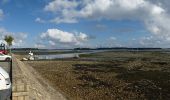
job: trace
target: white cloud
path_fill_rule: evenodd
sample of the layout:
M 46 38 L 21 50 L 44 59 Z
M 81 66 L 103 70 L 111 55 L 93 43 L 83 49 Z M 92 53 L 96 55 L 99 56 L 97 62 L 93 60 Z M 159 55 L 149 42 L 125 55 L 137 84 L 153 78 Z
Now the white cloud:
M 58 16 L 54 19 L 59 18 L 70 19 L 85 18 L 102 19 L 102 18 L 109 19 L 118 19 L 127 18 L 134 19 L 130 17 L 132 17 L 132 14 L 139 17 L 140 12 L 144 12 L 143 11 L 139 11 L 142 9 L 147 11 L 146 6 L 153 6 L 147 2 L 143 0 L 130 0 L 132 1 L 124 0 L 89 0 L 75 1 L 65 0 L 61 1 L 57 0 L 54 0 L 44 7 L 45 11 L 47 11 L 61 15 L 61 16 L 56 15 Z M 70 5 L 70 6 L 67 5 L 71 4 Z
M 25 40 L 27 37 L 27 33 L 21 33 L 23 32 L 15 33 L 7 31 L 5 28 L 0 27 L 0 44 L 1 42 L 6 44 L 6 42 L 4 40 L 5 35 L 10 35 L 14 37 L 13 46 L 13 47 L 17 47 L 24 46 L 25 42 Z
M 35 22 L 41 23 L 45 23 L 46 21 L 38 17 L 35 19 Z
M 109 40 L 113 41 L 117 40 L 117 38 L 112 36 L 112 37 L 109 38 Z
M 73 10 L 76 9 L 78 6 L 78 2 L 74 1 L 62 0 L 55 0 L 49 3 L 49 4 L 45 6 L 44 10 L 47 11 L 51 12 L 55 14 L 62 13 L 62 15 L 54 18 L 51 20 L 50 21 L 50 22 L 57 23 L 57 24 L 60 23 L 76 23 L 77 21 L 77 19 L 73 18 L 76 16 L 73 14 L 77 14 L 77 11 Z
M 36 48 L 44 48 L 47 47 L 43 44 L 37 43 L 33 46 Z
M 75 23 L 79 22 L 75 19 L 66 17 L 64 18 L 57 17 L 51 20 L 50 21 L 50 22 L 58 24 L 61 23 Z
M 54 43 L 56 42 L 54 42 L 50 40 L 49 39 L 49 44 L 53 46 L 57 45 Z
M 52 19 L 51 23 L 52 22 L 59 24 L 57 23 L 73 23 L 77 22 L 81 19 L 87 19 L 100 20 L 104 19 L 113 20 L 121 20 L 125 19 L 130 20 L 138 20 L 144 23 L 145 27 L 154 35 L 157 37 L 164 37 L 161 39 L 166 39 L 167 41 L 170 37 L 170 24 L 169 26 L 170 21 L 169 16 L 170 18 L 170 13 L 169 15 L 170 9 L 170 1 L 168 0 L 118 0 L 83 0 L 79 1 L 75 0 L 54 0 L 45 6 L 45 11 L 52 12 L 56 17 Z
M 110 37 L 105 41 L 104 42 L 102 46 L 105 47 L 122 47 L 123 46 L 121 42 L 122 41 L 119 41 L 116 37 L 112 36 Z
M 0 34 L 4 34 L 6 31 L 6 29 L 1 27 L 0 28 Z
M 4 16 L 4 13 L 2 9 L 0 9 L 0 20 L 2 20 Z
M 88 41 L 88 35 L 84 33 L 72 33 L 64 31 L 62 31 L 58 29 L 48 29 L 47 32 L 42 33 L 40 36 L 41 39 L 45 41 L 48 41 L 49 44 L 54 46 L 58 44 L 63 44 L 63 46 L 66 45 L 64 46 L 69 45 L 70 47 L 72 46 L 81 45 L 85 42 Z
M 25 41 L 28 35 L 26 34 L 28 33 L 13 33 L 11 34 L 14 38 L 14 42 L 13 43 L 14 47 L 17 47 L 24 46 L 24 45 L 26 41 Z
M 146 36 L 148 37 L 143 37 L 138 40 L 140 41 L 137 41 L 139 46 L 146 47 L 163 47 L 163 48 L 167 46 L 170 46 L 167 40 L 165 40 L 161 37 L 153 36 Z
M 77 2 L 75 1 L 61 0 L 53 0 L 53 1 L 49 3 L 49 4 L 45 6 L 44 10 L 47 11 L 55 12 L 60 11 L 64 9 L 71 9 L 77 7 Z

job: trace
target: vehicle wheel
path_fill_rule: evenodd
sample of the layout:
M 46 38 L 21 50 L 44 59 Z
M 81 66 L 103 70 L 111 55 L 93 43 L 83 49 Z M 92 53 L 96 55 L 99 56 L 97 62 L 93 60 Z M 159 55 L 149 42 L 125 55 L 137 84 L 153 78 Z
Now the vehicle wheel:
M 6 58 L 6 61 L 10 61 L 11 59 L 10 58 Z

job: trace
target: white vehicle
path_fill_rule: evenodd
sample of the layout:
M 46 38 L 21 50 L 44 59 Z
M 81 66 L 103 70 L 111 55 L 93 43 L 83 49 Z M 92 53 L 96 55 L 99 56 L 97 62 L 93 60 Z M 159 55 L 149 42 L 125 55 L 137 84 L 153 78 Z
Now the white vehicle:
M 6 55 L 2 53 L 0 53 L 0 61 L 11 61 L 11 57 L 12 58 L 10 55 Z
M 4 69 L 0 67 L 0 100 L 5 100 L 9 98 L 10 98 L 11 94 L 11 83 L 9 75 Z

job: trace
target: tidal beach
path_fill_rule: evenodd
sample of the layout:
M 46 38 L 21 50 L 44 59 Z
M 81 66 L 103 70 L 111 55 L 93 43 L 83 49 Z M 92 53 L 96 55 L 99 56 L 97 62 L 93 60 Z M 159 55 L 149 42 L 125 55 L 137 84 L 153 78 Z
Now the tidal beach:
M 125 100 L 138 99 L 144 99 L 148 100 L 155 99 L 166 99 L 170 98 L 170 84 L 169 86 L 170 80 L 170 66 L 169 68 L 170 62 L 170 54 L 157 51 L 138 52 L 134 51 L 128 52 L 130 51 L 109 51 L 107 52 L 102 52 L 91 54 L 84 54 L 80 55 L 80 58 L 76 59 L 72 58 L 68 59 L 62 59 L 31 61 L 24 61 L 24 63 L 28 64 L 34 68 L 39 74 L 48 81 L 54 89 L 58 90 L 71 100 L 110 100 L 121 99 Z

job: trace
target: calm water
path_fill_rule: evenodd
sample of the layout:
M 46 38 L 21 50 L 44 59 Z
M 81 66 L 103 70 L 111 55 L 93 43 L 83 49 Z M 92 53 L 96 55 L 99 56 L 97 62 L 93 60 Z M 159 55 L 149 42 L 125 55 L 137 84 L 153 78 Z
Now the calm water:
M 32 50 L 32 52 L 36 54 L 36 53 L 40 53 L 36 55 L 34 55 L 36 59 L 41 59 L 39 60 L 48 59 L 57 59 L 68 58 L 72 58 L 77 57 L 81 54 L 88 54 L 101 52 L 110 51 L 136 51 L 140 52 L 140 51 L 144 52 L 147 51 L 145 52 L 152 51 L 158 51 L 164 53 L 170 53 L 170 49 L 158 50 L 135 50 L 131 49 L 125 50 L 127 49 L 123 50 L 125 49 L 119 50 L 120 49 L 117 49 L 113 50 L 78 50 L 77 49 L 76 54 L 75 51 L 71 50 Z M 21 53 L 25 53 L 23 54 L 27 53 L 28 55 L 29 51 L 29 50 L 25 51 L 12 51 L 15 53 L 19 53 L 17 52 Z M 59 54 L 51 54 L 51 52 L 55 52 L 54 53 L 57 51 L 62 51 L 63 53 L 63 51 L 67 53 Z M 74 53 L 68 53 L 70 52 L 74 52 Z M 45 52 L 46 54 L 43 53 Z M 47 53 L 49 52 L 50 54 Z
M 74 53 L 76 54 L 72 53 L 70 54 L 63 54 L 49 55 L 36 55 L 34 56 L 38 59 L 54 59 L 67 58 L 72 58 L 77 56 L 79 54 Z
M 79 57 L 80 54 L 88 54 L 101 52 L 105 52 L 106 50 L 94 50 L 92 51 L 87 51 L 80 53 L 71 53 L 61 54 L 57 54 L 53 55 L 55 54 L 51 55 L 35 55 L 36 58 L 40 60 L 47 59 L 56 59 L 69 58 Z M 108 51 L 109 50 L 107 50 L 107 51 Z

